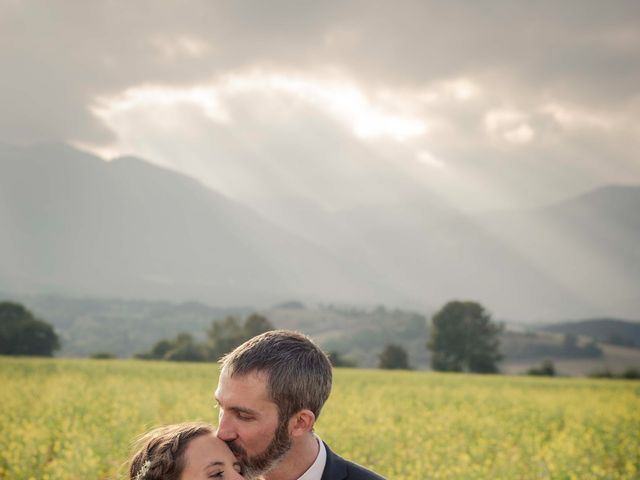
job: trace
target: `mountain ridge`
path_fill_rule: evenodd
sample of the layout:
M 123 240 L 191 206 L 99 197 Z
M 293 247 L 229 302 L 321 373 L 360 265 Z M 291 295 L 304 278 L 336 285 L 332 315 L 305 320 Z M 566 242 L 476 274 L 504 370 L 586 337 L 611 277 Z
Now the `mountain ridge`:
M 367 305 L 386 304 L 433 310 L 454 297 L 481 301 L 497 318 L 513 321 L 550 321 L 563 318 L 607 316 L 640 317 L 640 296 L 632 286 L 640 284 L 640 222 L 632 212 L 640 210 L 640 187 L 610 185 L 537 209 L 468 214 L 445 208 L 429 192 L 383 207 L 365 207 L 344 212 L 324 212 L 315 220 L 313 207 L 290 216 L 286 200 L 279 207 L 283 213 L 279 223 L 185 175 L 130 155 L 107 161 L 64 144 L 41 144 L 31 147 L 0 146 L 0 288 L 9 291 L 173 300 L 200 300 L 219 305 L 262 305 L 276 303 L 288 298 Z
M 195 296 L 225 302 L 242 302 L 246 297 L 254 301 L 273 301 L 292 293 L 307 293 L 316 288 L 318 297 L 340 295 L 340 288 L 357 297 L 358 287 L 331 257 L 319 247 L 281 231 L 245 206 L 211 190 L 196 180 L 137 159 L 125 158 L 111 163 L 65 146 L 38 145 L 32 149 L 21 149 L 21 158 L 10 160 L 4 154 L 0 164 L 3 168 L 1 181 L 5 210 L 2 220 L 8 234 L 1 239 L 5 284 L 12 284 L 11 278 L 27 277 L 24 286 L 74 292 L 113 296 L 126 294 L 187 299 Z M 296 283 L 306 278 L 306 291 L 298 292 Z M 102 284 L 94 279 L 96 274 L 107 280 Z M 172 293 L 170 285 L 177 286 L 181 291 Z

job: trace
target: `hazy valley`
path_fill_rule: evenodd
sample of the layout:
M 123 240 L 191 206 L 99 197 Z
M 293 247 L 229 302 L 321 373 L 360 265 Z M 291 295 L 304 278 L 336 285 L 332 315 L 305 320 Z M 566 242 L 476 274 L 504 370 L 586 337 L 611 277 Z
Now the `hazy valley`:
M 466 214 L 449 208 L 427 194 L 392 204 L 328 212 L 292 199 L 280 205 L 282 216 L 267 218 L 250 207 L 214 191 L 195 180 L 135 158 L 122 158 L 109 162 L 62 144 L 41 144 L 29 148 L 2 146 L 0 153 L 0 289 L 10 294 L 60 294 L 69 296 L 202 302 L 226 308 L 241 306 L 258 309 L 292 298 L 311 303 L 337 303 L 371 308 L 381 304 L 419 311 L 433 311 L 452 298 L 479 300 L 497 319 L 513 322 L 547 322 L 567 319 L 610 316 L 626 318 L 640 317 L 640 187 L 610 186 L 539 209 Z

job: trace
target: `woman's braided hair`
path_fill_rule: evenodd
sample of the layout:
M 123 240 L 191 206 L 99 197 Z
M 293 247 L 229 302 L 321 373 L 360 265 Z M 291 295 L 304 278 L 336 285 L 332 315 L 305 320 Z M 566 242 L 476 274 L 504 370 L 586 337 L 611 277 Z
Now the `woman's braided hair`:
M 129 480 L 178 480 L 185 466 L 184 454 L 187 446 L 191 440 L 199 436 L 214 433 L 214 429 L 211 425 L 204 423 L 181 423 L 157 428 L 145 434 L 136 442 L 137 450 L 131 459 L 129 469 Z

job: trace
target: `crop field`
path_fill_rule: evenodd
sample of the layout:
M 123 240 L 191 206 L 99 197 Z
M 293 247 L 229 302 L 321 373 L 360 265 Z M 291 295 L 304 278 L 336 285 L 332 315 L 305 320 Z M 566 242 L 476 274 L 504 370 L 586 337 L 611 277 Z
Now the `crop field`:
M 338 369 L 335 374 L 334 389 L 315 430 L 336 452 L 369 467 L 392 479 L 640 479 L 640 383 L 629 381 L 432 374 L 423 372 L 400 372 Z M 0 479 L 121 479 L 124 475 L 132 440 L 152 426 L 189 420 L 216 421 L 212 392 L 218 379 L 216 364 L 187 364 L 133 361 L 112 361 L 14 358 L 0 357 Z

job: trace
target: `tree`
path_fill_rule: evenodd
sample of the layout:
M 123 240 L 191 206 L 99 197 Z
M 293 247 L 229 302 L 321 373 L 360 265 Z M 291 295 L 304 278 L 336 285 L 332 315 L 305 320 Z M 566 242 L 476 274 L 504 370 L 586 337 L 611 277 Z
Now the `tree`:
M 379 368 L 386 369 L 410 369 L 408 361 L 408 355 L 405 349 L 399 345 L 391 344 L 387 344 L 385 349 L 379 356 Z
M 240 324 L 240 320 L 235 317 L 230 316 L 221 321 L 214 320 L 207 332 L 209 343 L 209 358 L 216 360 L 251 338 L 255 336 L 274 329 L 274 327 L 267 318 L 258 314 L 251 314 L 245 321 L 243 325 Z
M 471 302 L 451 301 L 432 317 L 431 335 L 426 347 L 431 351 L 431 365 L 434 370 L 460 372 L 465 371 L 481 373 L 497 373 L 497 364 L 503 357 L 499 350 L 499 335 L 503 328 L 492 321 L 491 317 L 479 303 Z
M 171 351 L 174 347 L 174 342 L 166 339 L 162 339 L 156 343 L 152 348 L 150 352 L 149 358 L 159 359 L 163 359 L 167 353 Z
M 335 367 L 353 368 L 357 366 L 356 362 L 346 357 L 337 351 L 333 350 L 333 351 L 329 352 L 328 357 L 330 361 L 332 366 Z
M 637 380 L 640 379 L 640 369 L 635 367 L 627 367 L 621 375 L 621 378 L 633 380 Z
M 98 352 L 93 354 L 89 357 L 92 359 L 98 359 L 109 360 L 114 359 L 117 357 L 115 355 L 109 352 Z
M 208 341 L 204 343 L 197 342 L 190 333 L 179 333 L 173 340 L 161 339 L 147 352 L 136 354 L 135 358 L 146 359 L 154 359 L 174 361 L 200 361 L 217 360 L 253 336 L 275 329 L 266 317 L 256 314 L 251 314 L 242 325 L 237 317 L 229 316 L 221 321 L 214 320 L 207 332 Z
M 229 316 L 221 321 L 213 321 L 207 333 L 209 341 L 210 358 L 217 359 L 229 352 L 244 341 L 245 335 L 239 319 L 233 316 Z
M 135 355 L 136 358 L 148 360 L 190 361 L 197 362 L 208 360 L 207 350 L 205 346 L 196 342 L 190 333 L 181 332 L 172 340 L 162 339 L 155 344 L 150 351 Z
M 208 356 L 204 346 L 195 342 L 193 337 L 191 334 L 183 332 L 177 335 L 173 343 L 173 348 L 164 355 L 164 360 L 175 361 L 188 361 L 195 362 L 206 361 Z
M 556 376 L 556 370 L 553 362 L 549 359 L 545 359 L 539 367 L 533 367 L 528 370 L 528 375 L 539 376 Z
M 54 351 L 60 348 L 59 338 L 50 324 L 34 317 L 32 313 L 21 304 L 10 302 L 0 302 L 0 354 L 13 355 L 52 356 Z
M 245 339 L 248 339 L 274 329 L 274 327 L 267 318 L 261 315 L 254 313 L 247 318 L 244 325 L 244 335 Z

